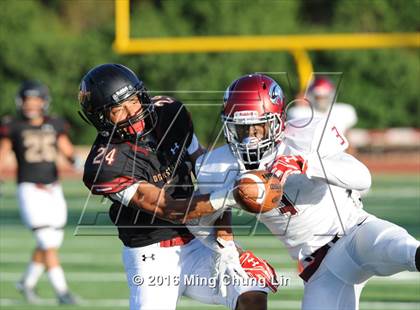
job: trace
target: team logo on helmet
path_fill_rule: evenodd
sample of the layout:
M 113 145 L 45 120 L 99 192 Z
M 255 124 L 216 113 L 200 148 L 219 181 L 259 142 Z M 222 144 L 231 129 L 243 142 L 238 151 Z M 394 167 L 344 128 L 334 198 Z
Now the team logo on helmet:
M 280 100 L 284 97 L 283 94 L 282 90 L 278 84 L 277 83 L 273 83 L 270 87 L 269 92 L 270 101 L 274 104 L 278 104 L 278 100 L 280 99 Z
M 257 111 L 247 110 L 245 111 L 239 111 L 235 112 L 233 117 L 234 121 L 235 121 L 243 123 L 255 121 L 258 121 L 259 116 Z
M 230 85 L 226 90 L 224 94 L 223 100 L 224 104 L 226 104 L 230 96 L 230 87 L 231 89 Z
M 123 100 L 127 98 L 131 95 L 133 94 L 134 88 L 132 85 L 125 85 L 125 86 L 118 90 L 112 95 L 112 99 L 116 102 L 122 101 Z
M 80 86 L 80 90 L 78 96 L 79 103 L 81 103 L 81 104 L 85 102 L 85 100 L 90 100 L 91 92 L 89 91 L 87 91 L 87 89 L 85 81 L 82 81 L 81 85 Z

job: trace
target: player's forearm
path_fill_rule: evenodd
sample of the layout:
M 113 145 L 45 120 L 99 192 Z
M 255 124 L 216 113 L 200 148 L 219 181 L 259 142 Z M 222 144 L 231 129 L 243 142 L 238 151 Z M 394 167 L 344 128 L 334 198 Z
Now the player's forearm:
M 341 153 L 330 157 L 319 159 L 316 155 L 308 159 L 308 169 L 306 173 L 310 178 L 320 178 L 325 180 L 330 184 L 338 186 L 346 189 L 363 190 L 369 189 L 371 185 L 371 174 L 366 166 L 351 155 L 345 153 Z
M 0 180 L 3 175 L 4 165 L 4 159 L 6 158 L 7 154 L 7 153 L 0 148 L 0 158 L 3 160 L 0 160 Z
M 126 193 L 131 197 L 129 205 L 137 207 L 147 212 L 152 213 L 161 218 L 177 221 L 185 221 L 203 216 L 214 212 L 215 210 L 211 204 L 209 199 L 210 195 L 195 195 L 191 198 L 185 199 L 176 199 L 167 194 L 164 189 L 159 188 L 149 183 L 140 183 L 137 188 L 134 194 Z M 114 199 L 118 199 L 124 203 L 121 197 L 114 196 Z
M 68 137 L 65 135 L 60 135 L 57 141 L 57 145 L 59 150 L 64 156 L 71 164 L 74 164 L 75 159 L 74 156 L 74 149 L 73 145 L 70 141 Z
M 0 162 L 0 180 L 3 175 L 3 174 L 5 167 L 5 159 L 12 149 L 12 144 L 10 140 L 6 138 L 2 138 L 1 140 L 0 138 L 0 158 L 2 159 Z
M 209 193 L 204 195 L 195 195 L 189 199 L 173 199 L 169 201 L 161 207 L 165 215 L 168 219 L 175 220 L 179 220 L 183 222 L 197 218 L 199 218 L 212 213 L 216 211 L 215 210 L 210 201 L 210 197 Z
M 228 241 L 232 241 L 234 239 L 233 232 L 231 225 L 231 221 L 232 217 L 230 208 L 224 212 L 222 216 L 215 221 L 216 235 L 217 238 L 221 238 Z
M 211 214 L 218 210 L 222 211 L 231 206 L 237 204 L 230 189 L 224 189 L 208 194 L 195 194 L 191 197 L 181 199 L 179 198 L 174 198 L 167 194 L 164 188 L 160 188 L 147 182 L 143 181 L 138 183 L 134 184 L 119 192 L 114 194 L 110 194 L 110 198 L 114 200 L 119 201 L 125 205 L 140 208 L 147 212 L 152 213 L 159 217 L 175 221 L 180 221 L 185 222 L 189 220 L 202 217 L 206 215 Z
M 177 199 L 172 203 L 168 203 L 165 208 L 167 208 L 163 211 L 176 219 L 182 219 L 184 222 L 193 219 L 205 216 L 213 213 L 217 211 L 221 212 L 238 204 L 233 196 L 233 192 L 231 188 L 224 188 L 209 194 L 194 194 L 192 198 L 186 199 L 185 202 Z

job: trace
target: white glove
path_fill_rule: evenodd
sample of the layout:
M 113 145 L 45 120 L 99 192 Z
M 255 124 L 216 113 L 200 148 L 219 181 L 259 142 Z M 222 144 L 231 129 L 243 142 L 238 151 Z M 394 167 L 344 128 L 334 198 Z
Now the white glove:
M 209 200 L 212 206 L 215 210 L 221 210 L 219 209 L 225 210 L 230 207 L 238 207 L 235 199 L 233 195 L 234 187 L 234 183 L 232 183 L 228 188 L 224 188 L 213 192 L 210 195 Z
M 218 292 L 224 299 L 227 295 L 226 276 L 230 278 L 229 282 L 233 282 L 233 279 L 248 279 L 249 277 L 246 273 L 241 266 L 239 259 L 239 253 L 237 249 L 236 245 L 234 241 L 227 241 L 221 238 L 217 238 L 218 248 L 214 249 L 213 256 L 213 269 L 211 277 L 213 278 L 217 278 L 218 284 Z

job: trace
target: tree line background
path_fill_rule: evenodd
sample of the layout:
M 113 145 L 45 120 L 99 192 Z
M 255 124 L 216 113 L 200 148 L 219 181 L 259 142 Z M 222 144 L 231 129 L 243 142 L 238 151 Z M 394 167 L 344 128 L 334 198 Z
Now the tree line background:
M 84 123 L 77 113 L 79 108 L 77 100 L 78 88 L 81 77 L 93 66 L 109 62 L 122 63 L 133 69 L 154 94 L 163 93 L 171 94 L 175 89 L 184 91 L 175 95 L 189 105 L 198 135 L 204 143 L 208 142 L 218 120 L 224 90 L 233 79 L 250 72 L 288 72 L 277 77 L 290 101 L 298 90 L 298 79 L 293 59 L 287 52 L 222 53 L 149 55 L 117 55 L 112 48 L 114 37 L 114 0 L 0 0 L 0 116 L 15 113 L 14 97 L 21 82 L 27 79 L 37 79 L 47 84 L 50 88 L 53 100 L 51 106 L 52 112 L 63 116 L 72 124 L 71 138 L 78 144 L 91 144 L 96 131 Z M 315 1 L 293 0 L 274 1 L 222 0 L 181 1 L 144 0 L 131 2 L 131 37 L 159 37 L 201 35 L 258 35 L 367 32 L 410 32 L 419 31 L 419 1 L 379 0 L 319 0 Z M 420 127 L 419 106 L 419 49 L 383 49 L 343 51 L 310 52 L 315 71 L 343 72 L 337 101 L 352 103 L 357 110 L 359 119 L 357 127 L 366 128 L 380 128 L 404 126 Z M 219 92 L 197 93 L 188 91 L 207 90 Z

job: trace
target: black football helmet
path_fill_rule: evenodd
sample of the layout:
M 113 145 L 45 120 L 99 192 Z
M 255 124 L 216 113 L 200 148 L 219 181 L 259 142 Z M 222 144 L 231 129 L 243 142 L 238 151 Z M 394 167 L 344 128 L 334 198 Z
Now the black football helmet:
M 79 95 L 79 101 L 82 110 L 81 117 L 89 121 L 98 131 L 102 136 L 111 136 L 125 140 L 131 140 L 140 138 L 150 133 L 156 125 L 157 121 L 157 116 L 152 102 L 142 81 L 128 68 L 119 64 L 104 64 L 91 69 L 83 78 L 80 84 Z M 109 112 L 111 108 L 117 106 L 133 95 L 137 95 L 142 106 L 142 110 L 137 114 L 124 121 L 115 124 L 108 119 Z M 145 129 L 140 133 L 130 133 L 125 129 L 142 120 L 145 122 Z
M 51 101 L 49 90 L 47 86 L 37 81 L 24 81 L 21 85 L 15 97 L 15 101 L 18 112 L 22 112 L 22 106 L 25 98 L 30 97 L 38 97 L 44 100 L 43 113 L 46 114 L 48 110 L 49 105 Z

